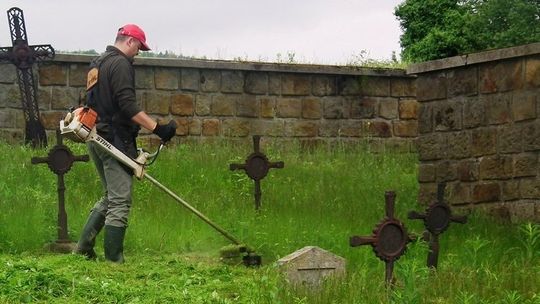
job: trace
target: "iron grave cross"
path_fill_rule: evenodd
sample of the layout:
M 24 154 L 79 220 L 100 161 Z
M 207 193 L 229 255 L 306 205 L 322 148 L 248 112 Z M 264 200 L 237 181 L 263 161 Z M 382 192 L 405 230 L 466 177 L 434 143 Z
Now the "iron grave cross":
M 394 216 L 395 199 L 396 195 L 394 191 L 385 191 L 385 206 L 386 216 L 373 230 L 372 236 L 351 236 L 349 242 L 351 247 L 355 247 L 363 245 L 371 245 L 377 257 L 386 263 L 385 279 L 387 286 L 391 286 L 393 278 L 393 270 L 394 262 L 404 254 L 407 248 L 407 244 L 413 240 L 413 237 L 408 234 L 406 228 L 402 222 Z
M 75 156 L 68 147 L 63 144 L 62 136 L 59 129 L 56 130 L 57 143 L 50 151 L 47 157 L 32 157 L 31 163 L 34 164 L 46 163 L 51 171 L 57 175 L 58 209 L 58 227 L 57 225 L 58 238 L 56 242 L 50 246 L 51 251 L 68 253 L 72 251 L 72 247 L 73 245 L 68 236 L 67 219 L 67 214 L 65 208 L 65 189 L 64 176 L 71 168 L 75 161 L 81 161 L 86 162 L 90 160 L 88 155 Z
M 264 153 L 260 152 L 260 135 L 253 135 L 254 152 L 247 157 L 245 164 L 230 164 L 230 170 L 235 170 L 240 169 L 245 170 L 246 174 L 255 182 L 255 207 L 258 211 L 260 207 L 261 192 L 260 181 L 267 175 L 270 168 L 284 168 L 284 161 L 270 162 Z
M 444 201 L 445 183 L 439 183 L 437 191 L 437 201 L 427 207 L 426 212 L 422 214 L 415 211 L 410 211 L 408 215 L 408 219 L 419 219 L 423 220 L 425 228 L 429 234 L 424 236 L 429 240 L 429 249 L 430 249 L 427 260 L 427 266 L 430 268 L 437 268 L 439 251 L 439 235 L 443 233 L 449 226 L 451 222 L 464 224 L 468 221 L 466 216 L 457 216 L 453 215 L 450 206 Z
M 37 100 L 37 88 L 33 76 L 32 67 L 33 63 L 54 58 L 55 52 L 51 45 L 37 45 L 29 46 L 26 31 L 24 20 L 23 11 L 17 7 L 13 7 L 7 11 L 12 43 L 12 47 L 0 47 L 0 63 L 5 62 L 10 62 L 16 66 L 18 82 L 21 94 L 22 107 L 26 124 L 25 129 L 25 143 L 31 143 L 33 147 L 44 146 L 48 145 L 45 130 L 40 119 L 39 108 Z

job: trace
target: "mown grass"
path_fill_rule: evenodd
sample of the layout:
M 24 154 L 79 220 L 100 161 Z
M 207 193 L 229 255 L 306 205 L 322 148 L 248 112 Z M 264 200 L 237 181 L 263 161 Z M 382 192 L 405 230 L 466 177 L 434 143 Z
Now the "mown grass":
M 416 203 L 416 154 L 372 153 L 365 146 L 322 148 L 304 152 L 296 143 L 285 146 L 264 142 L 262 148 L 271 161 L 284 160 L 285 169 L 272 169 L 262 183 L 262 210 L 258 213 L 254 211 L 253 182 L 241 171 L 228 171 L 229 163 L 243 163 L 252 149 L 250 141 L 241 144 L 211 143 L 182 145 L 164 150 L 156 163 L 149 168 L 149 173 L 218 224 L 255 249 L 263 256 L 264 265 L 256 270 L 219 263 L 218 250 L 228 243 L 226 239 L 147 181 L 135 182 L 134 201 L 125 245 L 127 262 L 123 265 L 86 261 L 78 256 L 49 254 L 42 247 L 56 238 L 56 176 L 44 165 L 30 165 L 30 157 L 47 155 L 47 150 L 31 150 L 25 147 L 0 144 L 0 195 L 0 302 L 89 303 L 540 303 L 540 228 L 538 224 L 510 224 L 500 223 L 479 213 L 471 213 L 467 225 L 454 224 L 442 237 L 438 271 L 431 271 L 426 268 L 427 245 L 420 241 L 411 244 L 407 252 L 395 265 L 396 286 L 388 290 L 384 284 L 384 265 L 368 247 L 350 248 L 347 239 L 352 235 L 368 235 L 384 215 L 384 191 L 393 190 L 397 192 L 396 214 L 412 233 L 420 234 L 423 229 L 421 222 L 406 220 L 408 210 L 422 210 Z M 347 258 L 347 276 L 339 282 L 329 281 L 317 292 L 289 287 L 280 275 L 274 261 L 306 245 L 315 245 Z M 100 185 L 91 163 L 76 163 L 66 177 L 66 200 L 71 238 L 76 239 L 90 209 L 99 196 Z M 76 155 L 86 153 L 84 145 L 69 145 Z M 98 237 L 97 251 L 102 254 L 102 236 Z

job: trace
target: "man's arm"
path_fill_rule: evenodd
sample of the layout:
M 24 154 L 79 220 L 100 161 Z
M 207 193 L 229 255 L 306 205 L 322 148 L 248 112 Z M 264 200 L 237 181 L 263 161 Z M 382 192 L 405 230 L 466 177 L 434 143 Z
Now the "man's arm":
M 157 123 L 154 119 L 153 119 L 143 111 L 140 111 L 135 115 L 131 118 L 134 122 L 145 128 L 150 131 L 154 131 L 156 127 Z

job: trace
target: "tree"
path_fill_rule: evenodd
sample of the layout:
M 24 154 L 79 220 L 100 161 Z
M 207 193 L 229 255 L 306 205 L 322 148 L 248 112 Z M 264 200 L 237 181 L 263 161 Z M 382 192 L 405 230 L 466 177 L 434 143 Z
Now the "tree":
M 442 58 L 467 53 L 540 41 L 540 2 L 536 0 L 407 0 L 397 6 L 394 13 L 400 22 L 403 32 L 400 41 L 402 49 L 402 58 L 409 62 L 417 62 Z

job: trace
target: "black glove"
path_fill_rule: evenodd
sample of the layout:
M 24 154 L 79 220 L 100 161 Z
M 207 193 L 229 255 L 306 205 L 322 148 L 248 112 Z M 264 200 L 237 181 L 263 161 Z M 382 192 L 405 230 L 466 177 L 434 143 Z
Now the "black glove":
M 151 133 L 155 134 L 160 137 L 163 142 L 167 142 L 168 141 L 175 135 L 177 126 L 175 121 L 171 120 L 168 124 L 164 125 L 157 124 L 155 128 Z

